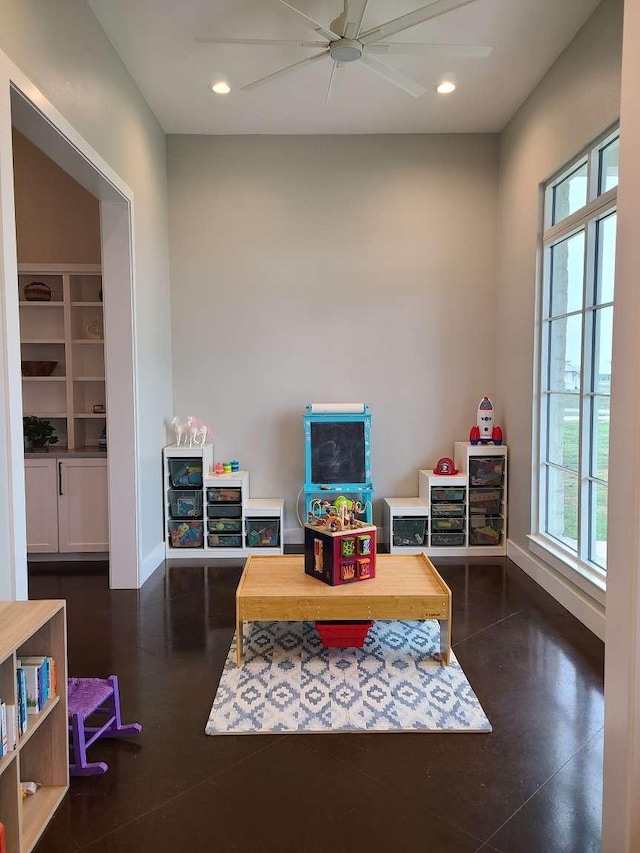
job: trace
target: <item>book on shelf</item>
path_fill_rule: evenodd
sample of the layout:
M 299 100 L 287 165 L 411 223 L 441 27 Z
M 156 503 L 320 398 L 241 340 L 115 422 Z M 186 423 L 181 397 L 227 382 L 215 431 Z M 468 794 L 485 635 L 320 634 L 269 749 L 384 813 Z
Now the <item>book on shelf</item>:
M 7 723 L 6 704 L 0 700 L 0 758 L 4 756 L 8 751 L 8 740 Z
M 8 750 L 12 751 L 17 748 L 18 738 L 18 731 L 16 709 L 16 704 L 6 704 L 6 726 Z
M 17 668 L 17 709 L 18 731 L 19 736 L 24 735 L 27 730 L 28 724 L 27 695 L 26 674 L 22 668 Z
M 53 688 L 55 677 L 55 662 L 52 658 L 45 656 L 32 656 L 21 658 L 17 663 L 18 667 L 26 672 L 27 690 L 27 705 L 28 713 L 34 714 L 41 711 L 49 698 L 54 695 Z

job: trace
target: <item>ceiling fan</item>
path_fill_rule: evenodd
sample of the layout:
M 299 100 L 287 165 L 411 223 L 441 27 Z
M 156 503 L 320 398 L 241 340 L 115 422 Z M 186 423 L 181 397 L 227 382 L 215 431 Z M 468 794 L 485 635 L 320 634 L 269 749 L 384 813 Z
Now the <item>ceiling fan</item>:
M 285 0 L 276 0 L 301 17 L 321 41 L 223 38 L 219 37 L 196 37 L 196 42 L 216 44 L 297 46 L 307 48 L 323 48 L 320 52 L 245 85 L 239 91 L 248 91 L 323 59 L 331 59 L 333 63 L 325 103 L 329 102 L 330 96 L 346 66 L 359 60 L 367 68 L 415 97 L 425 94 L 429 90 L 380 59 L 380 55 L 414 55 L 418 56 L 434 54 L 442 56 L 484 58 L 490 55 L 492 47 L 468 45 L 393 43 L 382 40 L 477 0 L 436 0 L 410 13 L 368 30 L 361 30 L 369 0 L 345 0 L 343 13 L 326 28 Z

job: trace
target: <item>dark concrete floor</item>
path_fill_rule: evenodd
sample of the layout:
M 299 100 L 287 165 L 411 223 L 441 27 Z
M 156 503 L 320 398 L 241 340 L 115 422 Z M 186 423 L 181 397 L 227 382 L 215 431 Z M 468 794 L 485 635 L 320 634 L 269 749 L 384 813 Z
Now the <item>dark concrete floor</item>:
M 378 733 L 268 736 L 204 736 L 204 728 L 233 631 L 234 594 L 242 562 L 218 561 L 211 565 L 177 564 L 159 569 L 140 591 L 110 591 L 99 566 L 72 564 L 66 573 L 52 573 L 40 565 L 30 579 L 31 598 L 66 598 L 68 606 L 69 672 L 77 676 L 120 676 L 124 722 L 141 721 L 144 731 L 136 739 L 98 742 L 90 750 L 91 759 L 108 761 L 109 771 L 102 777 L 72 780 L 70 792 L 37 846 L 36 853 L 116 853 L 234 853 L 316 853 L 334 851 L 461 853 L 500 851 L 504 853 L 587 853 L 600 849 L 603 705 L 603 644 L 509 561 L 451 564 L 435 561 L 453 592 L 453 639 L 455 652 L 492 723 L 493 734 Z

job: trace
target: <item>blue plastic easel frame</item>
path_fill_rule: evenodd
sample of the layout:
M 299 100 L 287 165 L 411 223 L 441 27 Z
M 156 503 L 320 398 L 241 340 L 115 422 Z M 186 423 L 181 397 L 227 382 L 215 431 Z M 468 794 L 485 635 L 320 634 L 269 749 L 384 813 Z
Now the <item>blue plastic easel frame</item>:
M 340 494 L 350 493 L 359 495 L 359 499 L 365 507 L 366 523 L 372 524 L 372 503 L 374 487 L 371 481 L 371 414 L 368 406 L 364 404 L 364 411 L 351 413 L 335 412 L 311 413 L 312 406 L 308 405 L 303 416 L 303 420 L 305 444 L 305 512 L 308 518 L 312 501 L 326 494 L 326 500 L 332 500 Z M 315 423 L 362 423 L 364 428 L 364 459 L 365 481 L 354 483 L 317 483 L 312 480 L 312 462 L 311 425 Z

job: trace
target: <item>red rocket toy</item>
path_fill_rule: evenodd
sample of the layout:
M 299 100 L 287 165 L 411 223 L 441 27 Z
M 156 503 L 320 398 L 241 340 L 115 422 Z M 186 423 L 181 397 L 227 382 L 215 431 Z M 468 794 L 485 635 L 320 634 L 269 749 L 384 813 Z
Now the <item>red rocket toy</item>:
M 477 423 L 470 429 L 470 442 L 472 445 L 492 443 L 496 445 L 501 445 L 503 440 L 503 434 L 500 427 L 494 425 L 494 408 L 492 402 L 488 397 L 484 396 L 479 404 L 477 412 Z

